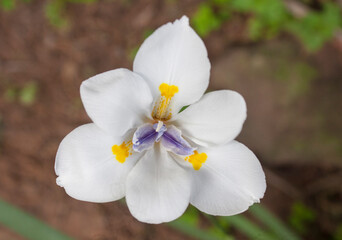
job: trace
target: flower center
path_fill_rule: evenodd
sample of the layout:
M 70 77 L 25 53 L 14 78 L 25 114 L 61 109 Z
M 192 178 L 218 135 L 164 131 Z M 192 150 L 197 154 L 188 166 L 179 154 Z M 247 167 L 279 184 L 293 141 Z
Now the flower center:
M 167 127 L 163 122 L 159 120 L 158 123 L 153 124 L 145 124 L 138 128 L 134 134 L 132 142 L 133 142 L 133 150 L 137 152 L 141 152 L 146 150 L 152 148 L 155 142 L 160 142 L 167 150 L 183 156 L 188 156 L 192 154 L 195 149 L 191 147 L 191 146 L 181 135 L 181 131 L 175 127 L 171 125 Z
M 156 142 L 161 142 L 161 144 L 165 149 L 183 157 L 184 160 L 192 164 L 195 170 L 199 170 L 202 166 L 202 164 L 206 161 L 207 157 L 207 153 L 200 153 L 187 142 L 182 136 L 181 131 L 174 126 L 170 125 L 166 126 L 160 119 L 157 123 L 153 124 L 145 124 L 139 127 L 135 132 L 133 136 L 133 140 L 131 141 L 124 142 L 120 145 L 116 145 L 112 146 L 112 153 L 116 156 L 116 160 L 121 163 L 125 162 L 126 158 L 132 155 L 133 151 L 138 152 L 142 152 L 147 150 L 153 147 Z
M 160 95 L 159 99 L 156 102 L 153 109 L 152 113 L 152 117 L 157 120 L 161 120 L 164 121 L 169 120 L 172 116 L 170 105 L 171 105 L 171 101 L 174 96 L 179 90 L 177 86 L 173 85 L 169 85 L 165 83 L 162 83 L 159 87 Z
M 138 152 L 142 152 L 151 148 L 154 146 L 155 142 L 161 142 L 161 143 L 165 149 L 183 157 L 185 160 L 190 162 L 195 170 L 199 170 L 204 162 L 206 161 L 207 157 L 206 153 L 198 153 L 182 136 L 181 131 L 174 126 L 170 125 L 167 128 L 163 121 L 171 120 L 172 114 L 172 99 L 179 90 L 177 86 L 163 83 L 159 86 L 160 95 L 159 98 L 155 103 L 152 113 L 153 119 L 159 121 L 153 124 L 148 123 L 141 126 L 136 130 L 131 141 L 124 142 L 120 145 L 116 145 L 112 146 L 112 151 L 116 158 L 120 163 L 124 163 L 127 157 L 131 155 L 133 151 Z

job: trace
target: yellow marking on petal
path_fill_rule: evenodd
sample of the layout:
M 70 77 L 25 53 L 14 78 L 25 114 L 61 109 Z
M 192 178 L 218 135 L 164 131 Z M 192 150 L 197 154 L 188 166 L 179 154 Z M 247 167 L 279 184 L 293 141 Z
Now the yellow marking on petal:
M 179 91 L 177 86 L 173 85 L 169 85 L 165 83 L 162 83 L 159 87 L 160 93 L 161 91 L 161 96 L 162 96 L 166 98 L 171 98 Z
M 115 156 L 116 156 L 116 160 L 120 162 L 120 163 L 124 163 L 125 162 L 127 157 L 129 157 L 132 153 L 132 141 L 128 141 L 130 142 L 124 142 L 120 145 L 113 145 L 112 147 L 112 151 Z
M 207 157 L 207 154 L 203 152 L 204 153 L 199 153 L 197 152 L 199 151 L 195 150 L 193 155 L 191 155 L 185 158 L 185 160 L 190 162 L 193 166 L 194 170 L 199 170 L 202 166 L 202 164 L 206 161 Z
M 161 94 L 159 101 L 157 101 L 153 109 L 152 113 L 152 117 L 155 119 L 161 120 L 165 121 L 170 119 L 172 115 L 171 110 L 169 107 L 172 98 L 179 90 L 177 86 L 175 85 L 169 85 L 165 83 L 163 83 L 159 86 L 159 90 Z

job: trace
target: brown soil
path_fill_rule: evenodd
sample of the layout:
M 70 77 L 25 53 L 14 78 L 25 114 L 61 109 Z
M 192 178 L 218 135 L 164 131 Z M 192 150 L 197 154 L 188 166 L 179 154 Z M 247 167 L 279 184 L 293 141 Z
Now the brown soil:
M 55 184 L 54 159 L 58 145 L 65 135 L 76 127 L 89 121 L 80 101 L 79 88 L 82 81 L 95 74 L 120 67 L 131 68 L 132 62 L 130 55 L 133 49 L 141 44 L 146 30 L 154 29 L 185 14 L 191 16 L 200 1 L 195 0 L 177 1 L 138 0 L 134 1 L 101 1 L 95 4 L 69 4 L 67 10 L 71 25 L 66 29 L 60 30 L 50 25 L 44 17 L 45 2 L 38 0 L 28 4 L 21 4 L 12 12 L 0 12 L 0 197 L 22 208 L 56 228 L 78 239 L 190 239 L 165 225 L 149 225 L 138 222 L 130 214 L 126 206 L 118 202 L 103 204 L 93 204 L 74 200 Z M 244 20 L 238 18 L 205 39 L 213 67 L 211 89 L 226 88 L 237 90 L 245 96 L 250 113 L 246 126 L 239 139 L 256 152 L 265 167 L 269 186 L 263 203 L 284 219 L 288 219 L 291 203 L 300 199 L 316 210 L 320 217 L 313 234 L 308 234 L 307 239 L 320 239 L 334 231 L 342 215 L 340 203 L 342 198 L 341 188 L 340 147 L 341 126 L 341 53 L 336 57 L 336 49 L 331 44 L 316 55 L 307 55 L 297 43 L 290 39 L 280 40 L 258 45 L 250 44 L 243 33 Z M 254 79 L 259 70 L 263 72 L 275 58 L 282 59 L 289 49 L 299 49 L 286 56 L 288 62 L 300 58 L 316 70 L 313 87 L 302 96 L 288 97 L 283 91 L 284 82 L 272 82 L 273 72 L 267 72 L 267 78 L 262 73 L 258 82 Z M 34 103 L 29 105 L 22 104 L 17 98 L 11 100 L 7 94 L 9 89 L 19 89 L 30 82 L 35 82 L 38 87 L 37 97 Z M 299 151 L 294 151 L 293 140 L 299 137 L 293 134 L 301 131 L 302 140 L 312 139 L 311 130 L 322 127 L 329 142 L 320 145 L 318 140 L 299 147 Z M 317 105 L 325 119 L 312 125 L 305 125 L 316 112 Z M 21 238 L 0 226 L 0 239 L 21 239 Z M 266 54 L 277 52 L 280 46 L 284 52 L 267 59 Z M 297 121 L 294 117 L 304 113 L 310 118 Z M 241 59 L 245 68 L 234 66 L 235 61 Z M 279 94 L 284 94 L 282 99 L 277 101 Z M 316 148 L 313 153 L 310 148 Z M 247 60 L 254 59 L 254 63 Z

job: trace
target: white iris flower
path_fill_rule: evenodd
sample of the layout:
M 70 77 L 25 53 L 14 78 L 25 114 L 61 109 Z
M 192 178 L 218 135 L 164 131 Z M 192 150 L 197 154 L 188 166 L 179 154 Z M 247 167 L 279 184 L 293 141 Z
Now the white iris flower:
M 190 203 L 203 212 L 214 215 L 234 215 L 242 212 L 263 197 L 266 187 L 264 172 L 256 156 L 244 145 L 234 140 L 241 130 L 246 117 L 246 105 L 243 97 L 234 91 L 224 90 L 211 92 L 203 95 L 209 84 L 210 64 L 204 43 L 189 25 L 189 19 L 185 17 L 165 25 L 156 30 L 141 46 L 134 61 L 133 72 L 126 69 L 117 69 L 97 75 L 83 82 L 81 86 L 81 98 L 87 113 L 94 123 L 82 125 L 74 130 L 64 138 L 59 147 L 56 158 L 55 167 L 57 182 L 72 197 L 80 200 L 92 202 L 111 202 L 125 197 L 131 214 L 140 221 L 150 223 L 169 222 L 181 216 Z M 191 106 L 180 112 L 182 106 Z

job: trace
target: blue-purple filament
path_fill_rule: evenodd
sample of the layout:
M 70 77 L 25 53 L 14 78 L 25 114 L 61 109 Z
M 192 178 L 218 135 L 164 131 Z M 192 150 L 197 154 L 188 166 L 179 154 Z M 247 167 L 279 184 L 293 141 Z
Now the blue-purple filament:
M 181 132 L 173 126 L 166 127 L 165 124 L 159 126 L 160 123 L 155 123 L 154 125 L 150 124 L 145 124 L 138 128 L 134 134 L 133 139 L 133 150 L 137 152 L 141 152 L 146 150 L 152 148 L 155 142 L 159 142 L 160 141 L 163 146 L 169 151 L 171 151 L 179 155 L 187 156 L 192 154 L 195 149 L 191 147 L 191 145 L 181 136 Z

